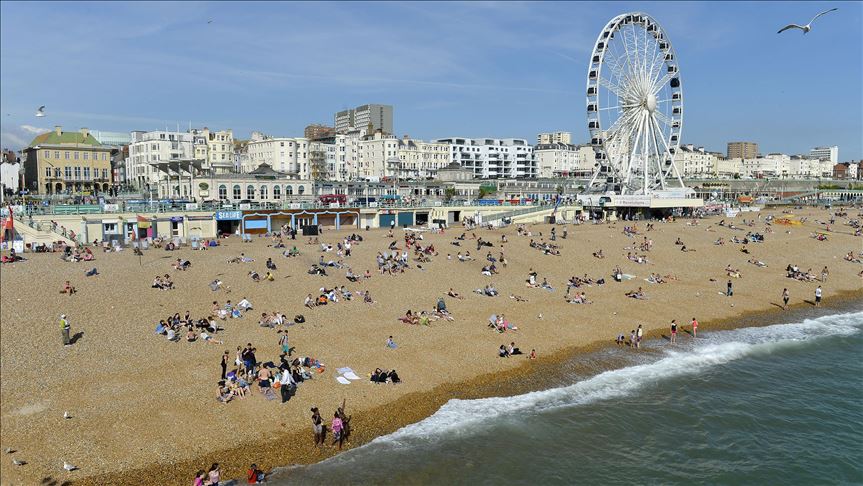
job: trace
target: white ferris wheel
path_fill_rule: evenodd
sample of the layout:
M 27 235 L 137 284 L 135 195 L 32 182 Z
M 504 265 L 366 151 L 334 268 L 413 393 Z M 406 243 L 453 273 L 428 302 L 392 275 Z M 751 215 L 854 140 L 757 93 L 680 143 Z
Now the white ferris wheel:
M 658 195 L 665 191 L 685 189 L 680 172 L 674 162 L 674 154 L 679 150 L 683 120 L 683 97 L 677 57 L 666 33 L 651 16 L 637 11 L 616 16 L 600 32 L 591 56 L 587 82 L 587 117 L 591 140 L 596 156 L 596 165 L 587 192 L 601 192 L 622 195 Z

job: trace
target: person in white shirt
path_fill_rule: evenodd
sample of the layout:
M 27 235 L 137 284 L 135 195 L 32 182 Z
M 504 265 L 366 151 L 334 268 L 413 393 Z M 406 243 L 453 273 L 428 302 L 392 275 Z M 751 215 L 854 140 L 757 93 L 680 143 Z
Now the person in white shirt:
M 822 298 L 822 290 L 821 286 L 818 286 L 815 291 L 815 305 L 816 307 L 820 307 L 821 300 Z
M 290 369 L 283 369 L 279 380 L 280 386 L 280 391 L 282 402 L 280 403 L 287 403 L 290 399 L 296 386 L 296 383 L 293 378 Z
M 243 311 L 246 311 L 252 309 L 252 306 L 250 302 L 244 297 L 243 298 L 237 305 L 237 307 Z

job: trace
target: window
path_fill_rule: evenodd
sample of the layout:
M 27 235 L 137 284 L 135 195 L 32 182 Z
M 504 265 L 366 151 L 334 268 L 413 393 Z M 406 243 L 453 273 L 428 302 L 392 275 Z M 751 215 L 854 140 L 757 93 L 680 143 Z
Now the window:
M 102 153 L 102 159 L 103 161 L 107 161 L 107 153 Z
M 68 151 L 65 152 L 65 157 L 63 157 L 67 160 L 70 159 L 70 152 Z
M 305 187 L 302 185 L 300 185 L 298 189 L 298 193 L 299 195 L 303 195 L 305 190 Z
M 233 188 L 233 199 L 237 199 L 237 200 L 241 199 L 241 187 L 238 185 L 234 185 Z
M 246 189 L 246 199 L 253 200 L 255 197 L 255 189 L 253 185 L 248 185 Z
M 265 185 L 261 185 L 260 187 L 260 191 L 259 196 L 261 200 L 265 200 L 268 199 L 268 193 L 267 186 Z
M 108 169 L 102 169 L 102 179 L 108 180 Z
M 46 158 L 50 158 L 50 151 L 46 150 L 45 150 L 43 154 L 43 157 Z
M 45 176 L 46 178 L 50 178 L 51 176 L 51 169 L 50 167 L 46 167 L 45 170 Z
M 60 178 L 61 176 L 61 172 L 60 168 L 54 168 L 54 174 L 56 178 Z
M 286 196 L 290 196 L 293 195 L 293 186 L 289 185 L 286 185 L 285 190 Z
M 81 168 L 80 166 L 76 166 L 75 168 L 74 166 L 74 175 L 76 180 L 80 179 L 81 177 Z
M 218 196 L 220 200 L 224 200 L 227 199 L 227 189 L 225 185 L 220 185 L 218 189 Z
M 90 180 L 90 168 L 88 167 L 84 167 L 83 172 L 84 180 Z
M 89 153 L 87 152 L 83 152 L 83 160 L 89 160 Z
M 281 199 L 281 189 L 279 185 L 275 185 L 273 189 L 273 199 L 277 200 Z
M 77 151 L 73 152 L 73 158 L 76 160 L 80 159 L 79 158 L 79 153 L 80 152 Z
M 60 159 L 60 153 L 59 151 L 55 151 L 54 154 L 54 159 Z

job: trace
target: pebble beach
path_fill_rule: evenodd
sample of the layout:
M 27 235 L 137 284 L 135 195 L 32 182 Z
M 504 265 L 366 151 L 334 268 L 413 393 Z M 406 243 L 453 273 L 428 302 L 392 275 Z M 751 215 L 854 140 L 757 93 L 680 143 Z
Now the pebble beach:
M 97 254 L 94 262 L 66 263 L 56 254 L 26 254 L 27 261 L 4 265 L 0 274 L 0 449 L 14 449 L 0 460 L 1 484 L 37 484 L 45 478 L 82 484 L 189 484 L 196 470 L 222 463 L 223 478 L 240 478 L 253 461 L 265 469 L 291 464 L 316 462 L 336 453 L 336 448 L 313 449 L 309 409 L 317 406 L 327 420 L 344 399 L 352 419 L 351 448 L 432 414 L 449 398 L 503 395 L 525 389 L 517 384 L 551 372 L 560 356 L 614 344 L 614 339 L 641 324 L 649 336 L 662 337 L 673 318 L 680 324 L 682 340 L 693 316 L 700 322 L 699 331 L 755 324 L 765 312 L 781 312 L 781 290 L 789 288 L 791 307 L 811 306 L 816 287 L 822 285 L 825 302 L 863 298 L 862 265 L 842 258 L 850 251 L 859 256 L 863 242 L 840 217 L 823 242 L 811 236 L 825 230 L 826 209 L 794 210 L 793 219 L 807 218 L 801 225 L 772 224 L 766 233 L 766 216 L 788 217 L 779 210 L 744 213 L 731 221 L 738 229 L 718 225 L 722 217 L 654 223 L 654 229 L 646 232 L 646 222 L 568 225 L 568 238 L 562 239 L 562 225 L 556 227 L 560 255 L 547 255 L 529 246 L 530 239 L 548 242 L 552 225 L 527 225 L 530 236 L 518 236 L 516 228 L 464 230 L 456 226 L 441 233 L 423 232 L 422 246 L 434 243 L 438 256 L 395 276 L 378 274 L 374 257 L 395 240 L 402 249 L 404 232 L 327 230 L 317 238 L 334 246 L 352 232 L 364 237 L 344 261 L 358 275 L 369 269 L 373 278 L 349 283 L 343 269 L 329 268 L 326 278 L 306 273 L 313 263 L 338 258 L 300 236 L 284 243 L 299 248 L 301 256 L 285 259 L 269 238 L 257 237 L 249 244 L 234 236 L 205 251 L 151 249 L 136 257 L 131 251 Z M 258 326 L 261 311 L 305 316 L 305 322 L 287 327 L 295 356 L 318 358 L 325 369 L 301 385 L 288 403 L 265 399 L 258 393 L 223 404 L 215 400 L 221 354 L 252 342 L 261 361 L 279 361 L 277 330 Z M 170 342 L 154 333 L 156 322 L 176 313 L 206 318 L 214 302 L 238 301 L 246 297 L 255 308 L 240 319 L 228 319 L 215 337 L 225 344 Z M 360 297 L 311 309 L 302 307 L 305 295 L 343 284 L 349 291 L 369 291 L 377 303 L 368 306 Z M 409 325 L 396 320 L 407 311 L 431 310 L 442 296 L 455 321 L 437 320 L 426 326 Z M 566 280 L 584 275 L 607 283 L 580 287 L 592 304 L 565 303 Z M 789 263 L 819 274 L 828 266 L 829 280 L 805 282 L 785 277 Z M 367 377 L 375 368 L 398 369 L 402 384 L 371 384 Z M 509 264 L 491 277 L 481 275 L 487 253 L 504 253 Z M 512 341 L 525 353 L 535 349 L 539 358 L 531 362 L 525 355 L 499 359 L 497 348 Z M 500 334 L 488 327 L 488 316 L 502 313 L 519 329 Z M 746 244 L 713 244 L 719 238 L 741 237 L 749 231 L 764 234 L 765 242 Z M 267 257 L 276 262 L 275 281 L 253 282 L 247 275 L 251 269 L 264 275 Z M 76 343 L 62 346 L 59 315 L 67 314 Z M 176 290 L 161 291 L 150 287 L 155 275 L 171 274 Z M 336 382 L 337 368 L 349 367 L 362 378 L 345 385 Z M 728 265 L 740 270 L 732 298 L 725 295 Z M 531 268 L 555 290 L 525 287 Z M 488 298 L 472 291 L 493 283 L 501 296 Z M 609 276 L 616 265 L 633 279 L 617 283 Z M 190 270 L 177 272 L 170 266 L 178 257 L 192 262 Z M 644 280 L 652 273 L 673 277 L 667 283 L 653 284 Z M 220 278 L 232 291 L 211 291 L 208 283 Z M 74 296 L 59 293 L 67 279 L 79 289 Z M 494 244 L 477 252 L 472 233 Z M 642 287 L 646 300 L 627 298 L 624 293 Z M 626 258 L 630 252 L 648 256 L 647 265 Z M 634 249 L 645 237 L 653 241 L 650 251 Z M 455 254 L 468 251 L 476 260 L 460 263 Z M 243 252 L 253 263 L 226 263 Z M 622 228 L 636 224 L 638 235 L 626 236 Z M 394 350 L 384 344 L 390 335 L 399 346 Z M 95 266 L 100 274 L 85 278 L 84 272 Z M 445 297 L 451 287 L 465 299 Z M 63 462 L 77 465 L 78 471 L 64 471 Z M 750 258 L 765 262 L 766 268 L 747 263 Z M 756 219 L 752 227 L 742 225 L 742 219 Z M 458 248 L 450 243 L 466 232 Z M 28 464 L 12 466 L 12 456 Z M 689 252 L 674 243 L 679 237 Z M 605 259 L 592 256 L 602 248 Z

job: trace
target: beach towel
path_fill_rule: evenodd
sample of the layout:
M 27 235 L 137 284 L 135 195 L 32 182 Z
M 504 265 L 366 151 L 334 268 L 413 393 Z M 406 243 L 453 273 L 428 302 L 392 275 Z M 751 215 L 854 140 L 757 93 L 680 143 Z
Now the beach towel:
M 343 367 L 341 368 L 337 368 L 337 370 L 338 374 L 343 375 L 349 372 L 353 372 L 353 370 L 351 368 L 347 367 Z
M 350 380 L 358 380 L 361 378 L 352 371 L 351 371 L 344 374 L 344 377 Z
M 624 280 L 629 280 L 633 279 L 637 277 L 636 275 L 628 274 L 622 274 L 621 277 Z
M 335 379 L 340 383 L 346 385 L 350 384 L 351 382 L 346 378 L 342 376 L 339 376 Z

